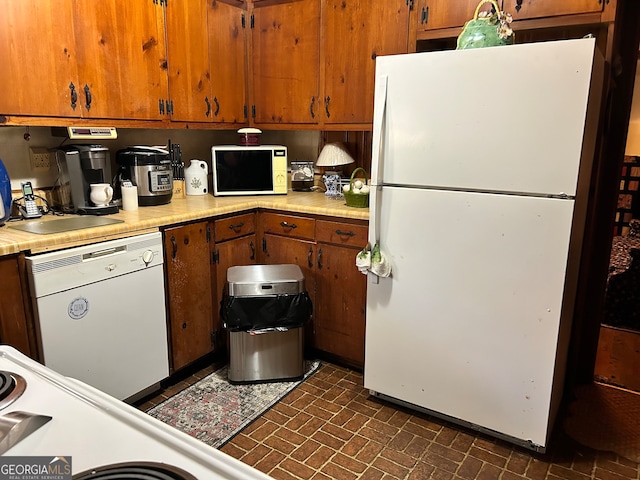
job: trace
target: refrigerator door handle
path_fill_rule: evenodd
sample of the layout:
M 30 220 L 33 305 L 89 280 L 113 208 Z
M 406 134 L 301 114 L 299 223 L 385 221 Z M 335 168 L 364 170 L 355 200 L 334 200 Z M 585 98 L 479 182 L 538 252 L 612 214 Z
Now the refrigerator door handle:
M 386 127 L 385 121 L 386 115 L 387 89 L 388 77 L 385 75 L 376 76 L 375 93 L 374 125 L 372 137 L 372 155 L 371 178 L 371 184 L 377 186 L 382 184 L 382 173 L 381 169 L 383 164 L 382 153 L 382 144 L 383 134 Z
M 375 95 L 374 126 L 372 140 L 372 159 L 370 201 L 369 236 L 369 241 L 371 245 L 376 245 L 380 240 L 379 222 L 382 188 L 382 173 L 381 169 L 383 164 L 382 153 L 382 149 L 383 134 L 386 127 L 385 117 L 386 119 L 387 84 L 388 78 L 386 75 L 376 76 Z M 379 283 L 379 277 L 369 271 L 368 278 L 371 283 Z

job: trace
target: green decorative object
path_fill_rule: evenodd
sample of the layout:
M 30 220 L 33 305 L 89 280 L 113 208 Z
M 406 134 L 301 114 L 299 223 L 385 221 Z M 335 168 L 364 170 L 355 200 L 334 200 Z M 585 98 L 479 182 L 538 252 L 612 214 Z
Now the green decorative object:
M 493 0 L 481 0 L 476 8 L 473 19 L 466 22 L 461 33 L 458 37 L 457 42 L 457 50 L 514 44 L 515 35 L 510 26 L 512 19 L 511 15 L 499 10 L 497 3 Z M 486 3 L 491 3 L 495 12 L 491 11 L 486 11 L 480 12 L 480 8 Z

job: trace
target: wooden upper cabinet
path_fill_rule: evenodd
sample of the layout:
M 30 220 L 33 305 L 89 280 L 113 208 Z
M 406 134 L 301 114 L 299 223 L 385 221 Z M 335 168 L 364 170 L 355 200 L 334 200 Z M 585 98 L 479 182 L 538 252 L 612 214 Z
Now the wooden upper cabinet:
M 88 118 L 136 119 L 150 120 L 161 119 L 159 100 L 164 97 L 163 91 L 166 85 L 164 66 L 165 62 L 165 46 L 162 22 L 163 12 L 160 6 L 145 0 L 115 0 L 97 3 L 93 0 L 74 0 L 74 22 L 77 50 L 79 101 L 82 107 L 82 116 Z
M 416 4 L 417 8 L 418 28 L 419 31 L 455 27 L 462 27 L 465 23 L 473 17 L 475 10 L 479 3 L 479 0 L 418 0 Z M 489 9 L 491 4 L 487 4 L 483 9 Z
M 211 118 L 213 122 L 230 123 L 246 123 L 245 111 L 247 104 L 246 94 L 247 68 L 246 44 L 247 40 L 248 16 L 242 0 L 209 0 L 208 5 L 208 12 L 209 52 L 212 90 L 211 111 Z
M 319 93 L 319 26 L 320 0 L 294 0 L 278 3 L 266 2 L 265 7 L 258 3 L 254 5 L 251 23 L 252 51 L 251 55 L 252 75 L 252 109 L 251 116 L 256 124 L 300 123 L 318 123 Z
M 564 15 L 569 15 L 585 13 L 601 13 L 606 2 L 602 0 L 569 0 L 565 1 L 549 0 L 504 0 L 503 10 L 511 14 L 514 20 L 528 19 Z
M 220 1 L 195 0 L 168 3 L 166 10 L 166 20 L 169 84 L 169 94 L 171 105 L 171 119 L 175 121 L 211 122 L 238 124 L 244 123 L 246 80 L 246 35 L 244 2 L 237 0 Z
M 370 123 L 373 119 L 373 100 L 375 73 L 375 60 L 377 56 L 404 53 L 408 53 L 409 9 L 406 0 L 323 0 L 321 64 L 323 83 L 323 94 L 321 112 L 324 123 Z
M 206 122 L 211 121 L 211 82 L 209 66 L 209 53 L 207 19 L 207 1 L 203 0 L 171 2 L 166 9 L 167 57 L 169 99 L 172 105 L 171 119 L 179 121 L 199 121 Z
M 73 4 L 71 0 L 22 0 L 18 2 L 10 0 L 0 0 L 0 56 L 3 66 L 2 84 L 3 92 L 0 96 L 0 115 L 60 116 L 80 116 L 80 107 L 72 108 L 70 84 L 74 81 L 77 87 L 76 49 L 72 26 L 73 12 Z
M 497 0 L 497 4 L 503 10 L 511 14 L 514 20 L 530 19 L 555 16 L 602 12 L 605 4 L 604 0 L 568 0 L 564 1 L 552 0 Z M 480 0 L 417 0 L 417 8 L 418 32 L 430 30 L 457 27 L 462 27 L 468 20 L 472 19 Z M 485 3 L 480 9 L 488 11 L 491 7 L 491 3 Z

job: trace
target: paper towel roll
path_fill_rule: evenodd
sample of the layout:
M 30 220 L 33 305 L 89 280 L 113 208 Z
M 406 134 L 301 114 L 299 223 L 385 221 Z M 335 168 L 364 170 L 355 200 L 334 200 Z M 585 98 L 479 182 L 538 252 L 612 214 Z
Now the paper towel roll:
M 130 210 L 134 210 L 138 209 L 138 199 L 137 186 L 134 185 L 128 186 L 123 185 L 121 188 L 122 194 L 122 209 L 127 211 Z

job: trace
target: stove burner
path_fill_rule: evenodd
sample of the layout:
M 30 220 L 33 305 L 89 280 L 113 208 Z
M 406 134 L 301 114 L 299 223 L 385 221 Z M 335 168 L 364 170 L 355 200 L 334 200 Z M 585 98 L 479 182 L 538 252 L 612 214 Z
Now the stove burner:
M 128 462 L 101 466 L 72 476 L 72 480 L 198 480 L 194 476 L 183 470 L 174 466 L 155 462 Z
M 18 398 L 22 395 L 26 388 L 26 382 L 23 377 L 14 373 L 6 371 L 0 371 L 0 409 L 6 408 Z

